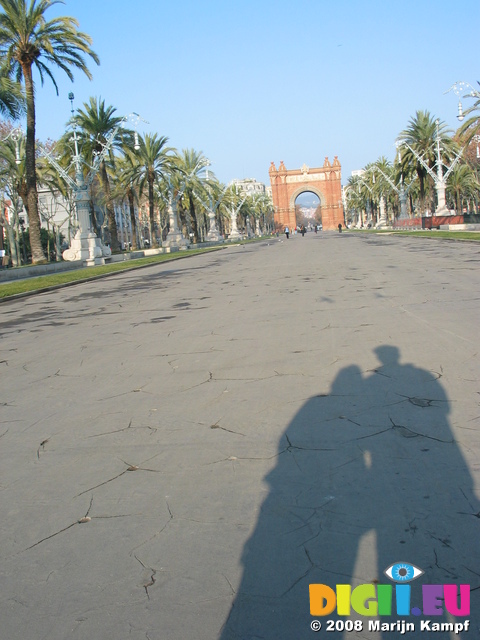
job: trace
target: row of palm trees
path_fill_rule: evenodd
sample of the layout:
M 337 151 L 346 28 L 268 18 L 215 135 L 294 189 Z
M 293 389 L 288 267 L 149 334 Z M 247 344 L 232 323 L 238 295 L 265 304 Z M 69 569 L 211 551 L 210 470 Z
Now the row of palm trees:
M 238 212 L 239 226 L 247 228 L 252 224 L 264 232 L 273 229 L 273 207 L 270 199 L 264 194 L 246 197 L 233 184 L 227 187 L 219 182 L 209 168 L 209 161 L 202 153 L 189 148 L 179 152 L 168 145 L 168 138 L 154 133 L 140 135 L 123 126 L 126 118 L 118 117 L 116 108 L 107 105 L 103 99 L 92 97 L 70 119 L 67 130 L 60 140 L 36 147 L 48 150 L 36 159 L 36 171 L 39 185 L 62 198 L 62 208 L 70 212 L 69 224 L 74 222 L 75 196 L 65 174 L 75 179 L 75 164 L 72 159 L 75 149 L 74 129 L 77 147 L 80 151 L 85 174 L 95 163 L 95 158 L 102 157 L 95 180 L 92 185 L 90 210 L 92 225 L 97 234 L 105 236 L 114 252 L 120 249 L 115 209 L 126 201 L 130 212 L 130 219 L 132 248 L 137 249 L 137 239 L 147 236 L 152 246 L 157 246 L 169 231 L 168 205 L 174 197 L 184 235 L 196 243 L 207 236 L 209 228 L 209 211 L 213 211 L 216 218 L 216 227 L 224 232 L 228 230 L 232 208 Z M 5 123 L 0 128 L 0 181 L 11 202 L 27 197 L 25 152 L 26 140 L 22 138 L 16 142 L 8 133 L 8 127 Z M 141 210 L 148 211 L 146 234 L 145 227 L 138 229 Z M 104 211 L 107 233 L 103 234 L 102 221 L 97 219 L 96 212 L 100 209 Z M 50 162 L 46 155 L 57 158 L 54 164 Z
M 447 205 L 458 212 L 480 213 L 480 118 L 479 114 L 480 100 L 479 99 L 464 113 L 470 116 L 455 134 L 427 111 L 418 111 L 398 137 L 397 154 L 393 164 L 383 157 L 365 166 L 362 174 L 350 177 L 346 189 L 347 222 L 352 222 L 355 215 L 359 215 L 359 224 L 363 223 L 363 212 L 367 212 L 369 222 L 377 221 L 380 202 L 383 197 L 391 219 L 400 218 L 401 206 L 399 194 L 403 185 L 407 196 L 407 215 L 412 217 L 435 211 L 436 203 L 435 181 L 430 173 L 437 174 L 437 144 L 440 143 L 443 176 L 448 173 L 446 185 Z M 480 95 L 475 92 L 471 97 L 480 98 Z
M 70 123 L 75 128 L 86 164 L 91 166 L 95 157 L 110 141 L 110 153 L 101 163 L 98 176 L 101 189 L 98 198 L 103 202 L 108 221 L 108 227 L 112 250 L 119 249 L 114 207 L 115 202 L 128 201 L 134 246 L 137 238 L 135 209 L 148 206 L 149 235 L 153 246 L 159 244 L 157 239 L 168 231 L 168 206 L 172 197 L 176 200 L 177 207 L 184 235 L 193 235 L 193 242 L 197 244 L 205 233 L 201 234 L 200 229 L 206 230 L 209 210 L 214 208 L 218 226 L 224 230 L 232 208 L 238 210 L 247 227 L 246 218 L 259 220 L 263 229 L 271 224 L 272 209 L 270 200 L 265 196 L 244 198 L 234 185 L 227 187 L 219 182 L 212 171 L 208 170 L 209 162 L 202 152 L 186 149 L 180 152 L 168 146 L 168 138 L 155 133 L 139 135 L 130 130 L 119 126 L 122 121 L 113 106 L 106 106 L 104 100 L 92 97 L 73 117 Z M 72 136 L 67 132 L 57 146 L 66 163 L 71 156 Z
M 92 193 L 105 207 L 110 241 L 113 251 L 119 248 L 114 206 L 116 201 L 127 199 L 130 207 L 132 228 L 136 226 L 135 208 L 147 202 L 151 241 L 156 245 L 158 228 L 165 230 L 168 223 L 164 205 L 174 191 L 184 232 L 193 234 L 194 241 L 199 241 L 199 228 L 206 227 L 206 213 L 213 205 L 221 228 L 230 206 L 239 211 L 245 221 L 251 216 L 271 225 L 272 209 L 267 197 L 245 198 L 233 187 L 228 189 L 219 183 L 210 170 L 205 180 L 208 161 L 200 151 L 184 150 L 181 154 L 167 146 L 168 139 L 155 133 L 139 136 L 119 126 L 123 121 L 113 106 L 106 106 L 104 100 L 92 98 L 72 118 L 69 124 L 77 133 L 85 166 L 91 165 L 109 142 L 109 153 L 102 156 Z M 37 183 L 42 183 L 61 195 L 73 211 L 74 197 L 68 183 L 56 169 L 39 156 L 36 142 L 35 85 L 32 71 L 37 70 L 42 86 L 45 78 L 50 79 L 59 94 L 53 70 L 60 69 L 73 81 L 73 68 L 92 78 L 86 60 L 99 64 L 98 57 L 91 47 L 91 38 L 79 30 L 77 21 L 71 17 L 58 17 L 48 21 L 46 15 L 51 7 L 63 0 L 0 0 L 0 113 L 13 120 L 26 115 L 26 137 L 19 140 L 12 135 L 12 127 L 3 124 L 0 176 L 4 192 L 10 196 L 14 210 L 20 196 L 28 216 L 32 262 L 36 264 L 46 261 L 40 239 L 40 216 Z M 71 133 L 67 132 L 58 142 L 47 145 L 65 171 L 71 171 Z M 91 210 L 93 226 L 98 227 L 92 202 Z

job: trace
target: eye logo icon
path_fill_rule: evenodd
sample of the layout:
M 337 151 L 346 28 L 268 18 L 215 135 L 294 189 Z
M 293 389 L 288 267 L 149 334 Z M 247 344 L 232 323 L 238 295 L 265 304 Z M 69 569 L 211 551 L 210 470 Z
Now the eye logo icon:
M 424 574 L 424 571 L 409 563 L 403 562 L 396 562 L 385 569 L 384 574 L 392 580 L 398 583 L 407 583 L 415 579 Z

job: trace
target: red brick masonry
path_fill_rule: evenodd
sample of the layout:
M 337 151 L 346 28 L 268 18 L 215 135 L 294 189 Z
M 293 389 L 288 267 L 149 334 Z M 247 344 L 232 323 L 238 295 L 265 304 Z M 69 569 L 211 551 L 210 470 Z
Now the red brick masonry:
M 344 225 L 344 216 L 342 203 L 341 180 L 341 166 L 336 155 L 331 165 L 327 157 L 322 168 L 310 168 L 304 165 L 301 169 L 287 170 L 282 160 L 278 169 L 272 161 L 269 171 L 274 209 L 274 221 L 283 227 L 287 226 L 291 229 L 296 227 L 295 212 L 295 199 L 303 192 L 314 192 L 319 198 L 321 203 L 322 225 L 324 230 L 336 230 L 339 224 Z

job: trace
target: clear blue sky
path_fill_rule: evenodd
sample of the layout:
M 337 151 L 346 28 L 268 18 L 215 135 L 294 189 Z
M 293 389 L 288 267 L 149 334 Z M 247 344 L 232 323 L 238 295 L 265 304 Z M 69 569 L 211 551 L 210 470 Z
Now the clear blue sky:
M 133 0 L 68 0 L 52 8 L 47 16 L 70 15 L 79 19 L 80 29 L 90 35 L 102 65 L 90 64 L 93 82 L 78 73 L 73 86 L 59 69 L 55 73 L 60 89 L 59 98 L 48 79 L 43 88 L 37 83 L 37 138 L 59 138 L 70 115 L 69 91 L 74 91 L 77 108 L 92 96 L 101 96 L 123 116 L 135 111 L 150 123 L 141 129 L 168 136 L 171 146 L 201 150 L 210 160 L 217 177 L 226 183 L 234 178 L 253 177 L 268 184 L 269 162 L 284 160 L 287 168 L 322 166 L 325 157 L 339 156 L 344 184 L 352 171 L 384 155 L 393 161 L 395 139 L 417 110 L 426 109 L 456 129 L 457 96 L 443 93 L 460 79 L 477 87 L 480 80 L 478 30 L 480 19 L 480 0 L 401 0 L 203 0 Z

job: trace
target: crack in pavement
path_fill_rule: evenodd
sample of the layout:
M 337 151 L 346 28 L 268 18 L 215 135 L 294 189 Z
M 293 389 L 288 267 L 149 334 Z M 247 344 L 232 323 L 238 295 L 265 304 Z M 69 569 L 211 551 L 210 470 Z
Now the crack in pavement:
M 143 471 L 161 473 L 161 470 L 156 470 L 144 468 L 140 466 L 132 464 L 123 460 L 121 460 L 124 464 L 128 465 L 126 469 L 112 478 L 90 488 L 73 497 L 76 498 L 87 493 L 107 484 L 115 480 L 129 472 L 136 471 Z M 139 465 L 141 465 L 151 460 L 161 454 L 157 453 L 146 460 Z
M 148 589 L 150 587 L 154 585 L 156 581 L 155 577 L 157 572 L 157 570 L 150 567 L 148 567 L 134 554 L 135 559 L 139 562 L 146 571 L 148 571 L 152 572 L 150 577 L 150 581 L 144 584 L 143 587 L 147 596 L 147 597 L 150 601 L 150 595 Z
M 334 451 L 337 449 L 333 448 L 324 448 L 306 447 L 302 447 L 292 444 L 287 434 L 285 434 L 285 437 L 288 443 L 288 445 L 281 453 L 295 449 L 302 451 Z
M 222 418 L 220 418 L 217 422 L 212 425 L 210 425 L 210 429 L 219 429 L 233 434 L 240 435 L 245 437 L 245 434 L 231 430 L 221 426 L 218 424 Z
M 131 419 L 127 427 L 107 432 L 100 433 L 87 436 L 87 438 L 93 438 L 106 436 L 126 431 L 131 428 L 132 430 L 141 429 L 145 429 L 149 430 L 153 432 L 157 432 L 159 430 L 155 427 L 149 426 L 150 425 L 132 427 L 133 419 Z
M 388 428 L 382 430 L 365 436 L 361 436 L 352 440 L 348 440 L 344 442 L 351 442 L 354 440 L 361 440 L 370 438 L 393 430 L 399 433 L 402 437 L 407 438 L 413 438 L 420 437 L 428 439 L 445 444 L 453 444 L 456 442 L 453 438 L 450 440 L 445 440 L 417 432 L 405 426 L 394 423 L 391 417 L 389 417 L 392 426 Z
M 93 504 L 93 495 L 91 498 L 89 507 L 86 513 L 83 517 L 64 528 L 38 541 L 24 550 L 24 552 L 30 550 L 44 542 L 68 530 L 77 524 L 81 524 L 86 523 L 91 521 L 91 517 L 87 514 L 89 514 Z
M 130 556 L 133 555 L 135 557 L 134 551 L 135 551 L 154 539 L 162 533 L 174 518 L 174 515 L 171 509 L 167 499 L 165 499 L 166 504 L 169 515 L 169 519 L 161 529 L 152 535 L 152 536 L 135 547 L 130 551 Z
M 112 396 L 106 396 L 108 397 L 98 399 L 97 402 L 102 402 L 106 400 L 117 398 L 132 393 L 140 393 L 140 392 L 149 394 L 150 395 L 154 395 L 151 393 L 143 390 L 143 387 L 135 389 Z

